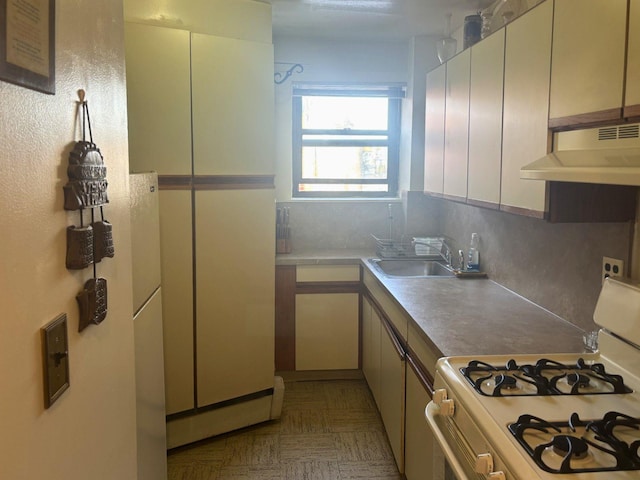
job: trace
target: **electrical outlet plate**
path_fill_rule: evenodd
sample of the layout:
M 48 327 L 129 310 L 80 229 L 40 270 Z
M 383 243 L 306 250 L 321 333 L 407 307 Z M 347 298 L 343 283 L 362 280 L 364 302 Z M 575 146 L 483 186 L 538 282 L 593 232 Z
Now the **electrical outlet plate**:
M 602 270 L 602 282 L 609 277 L 622 277 L 624 274 L 624 262 L 621 260 L 608 257 L 603 257 Z

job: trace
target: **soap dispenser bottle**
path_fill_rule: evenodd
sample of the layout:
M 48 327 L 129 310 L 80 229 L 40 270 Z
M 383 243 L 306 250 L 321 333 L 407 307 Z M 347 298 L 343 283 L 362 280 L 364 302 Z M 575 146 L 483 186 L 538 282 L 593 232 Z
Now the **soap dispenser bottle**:
M 472 233 L 469 248 L 468 254 L 467 269 L 469 271 L 479 271 L 480 264 L 479 241 L 479 237 L 477 233 Z

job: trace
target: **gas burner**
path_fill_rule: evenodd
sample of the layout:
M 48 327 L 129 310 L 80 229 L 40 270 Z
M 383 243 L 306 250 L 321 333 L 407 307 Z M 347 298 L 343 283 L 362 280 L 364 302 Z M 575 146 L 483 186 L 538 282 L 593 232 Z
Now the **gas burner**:
M 533 460 L 539 468 L 550 473 L 573 473 L 640 470 L 640 458 L 637 453 L 640 446 L 640 418 L 636 418 L 616 412 L 609 412 L 600 419 L 584 421 L 574 412 L 567 422 L 552 422 L 530 415 L 521 415 L 517 421 L 509 425 L 509 430 Z
M 515 377 L 503 374 L 499 374 L 499 375 L 495 377 L 495 385 L 508 390 L 517 388 L 517 381 Z
M 574 385 L 578 385 L 578 387 L 584 388 L 589 386 L 590 380 L 587 376 L 582 374 L 576 373 L 571 373 L 567 375 L 567 383 L 572 386 Z
M 511 359 L 503 366 L 495 366 L 485 362 L 477 360 L 470 361 L 467 366 L 460 369 L 461 373 L 474 387 L 477 392 L 485 396 L 542 395 L 570 395 L 631 393 L 633 391 L 624 384 L 622 376 L 608 373 L 602 363 L 587 364 L 583 358 L 579 358 L 575 364 L 564 364 L 553 360 L 542 358 L 531 364 L 518 365 L 516 361 Z
M 573 459 L 582 459 L 586 457 L 589 450 L 589 446 L 587 442 L 581 438 L 569 435 L 557 435 L 552 438 L 551 447 L 554 453 L 563 457 L 563 458 L 568 456 Z

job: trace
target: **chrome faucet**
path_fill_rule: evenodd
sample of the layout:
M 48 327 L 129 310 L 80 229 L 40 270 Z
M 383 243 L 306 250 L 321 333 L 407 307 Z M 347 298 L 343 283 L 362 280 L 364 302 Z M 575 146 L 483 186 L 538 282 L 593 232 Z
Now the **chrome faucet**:
M 465 256 L 463 250 L 459 249 L 458 252 L 459 270 L 461 271 L 465 271 Z
M 423 245 L 428 247 L 432 251 L 442 258 L 446 263 L 447 266 L 452 266 L 452 254 L 451 249 L 444 240 L 441 241 L 441 245 L 439 249 L 430 243 L 425 241 L 414 239 L 413 244 Z

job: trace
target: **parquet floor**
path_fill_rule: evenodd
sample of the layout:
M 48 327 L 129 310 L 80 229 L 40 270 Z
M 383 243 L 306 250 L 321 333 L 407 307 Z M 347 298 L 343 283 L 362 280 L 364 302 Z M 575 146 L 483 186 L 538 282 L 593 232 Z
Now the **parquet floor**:
M 328 381 L 304 381 L 286 382 L 282 418 L 276 420 L 204 441 L 172 451 L 168 457 L 168 480 L 401 480 L 402 476 L 398 473 L 391 450 L 372 396 L 364 380 L 332 380 Z

